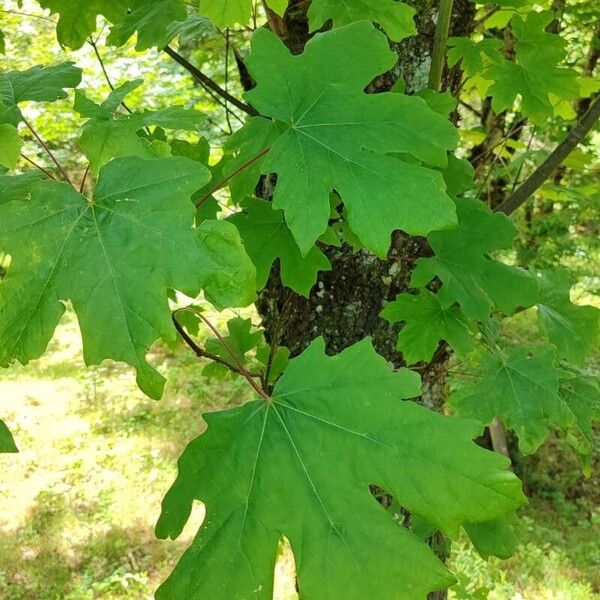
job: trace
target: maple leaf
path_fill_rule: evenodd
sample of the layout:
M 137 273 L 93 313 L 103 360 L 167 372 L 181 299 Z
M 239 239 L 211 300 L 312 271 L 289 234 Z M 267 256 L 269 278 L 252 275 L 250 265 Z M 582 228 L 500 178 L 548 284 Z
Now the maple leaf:
M 538 12 L 533 11 L 524 19 L 518 16 L 512 19 L 512 31 L 517 40 L 515 47 L 516 58 L 514 62 L 503 60 L 497 62 L 484 71 L 483 78 L 494 81 L 487 92 L 492 98 L 492 106 L 497 113 L 512 108 L 518 94 L 521 98 L 520 112 L 535 123 L 543 124 L 546 118 L 554 114 L 552 95 L 564 100 L 576 100 L 579 94 L 576 70 L 556 66 L 565 55 L 564 42 L 558 35 L 547 33 L 544 28 L 554 19 L 550 12 Z
M 5 123 L 0 125 L 0 164 L 10 169 L 14 168 L 18 161 L 23 143 L 18 133 L 17 129 L 13 124 Z
M 434 294 L 427 290 L 420 290 L 418 294 L 399 294 L 395 300 L 387 304 L 381 312 L 381 317 L 392 323 L 403 321 L 407 322 L 398 335 L 397 347 L 402 353 L 406 363 L 410 365 L 418 362 L 431 360 L 439 344 L 443 340 L 449 343 L 451 347 L 459 353 L 465 353 L 469 351 L 473 344 L 471 339 L 468 321 L 453 300 L 446 297 L 443 288 L 438 294 Z
M 556 346 L 559 357 L 574 363 L 582 363 L 592 350 L 597 346 L 600 327 L 600 310 L 593 306 L 580 306 L 572 303 L 570 299 L 571 282 L 566 274 L 558 272 L 547 272 L 538 277 L 538 282 L 540 286 L 540 298 L 537 306 L 538 318 L 540 329 L 547 337 L 552 344 Z
M 308 11 L 309 24 L 311 32 L 318 29 L 327 21 L 332 20 L 334 28 L 363 20 L 377 22 L 392 40 L 398 42 L 409 36 L 415 35 L 417 31 L 414 20 L 416 12 L 414 8 L 406 4 L 392 0 L 346 0 L 342 3 L 337 0 L 313 0 Z
M 201 11 L 206 16 L 218 27 L 230 27 L 234 25 L 246 25 L 252 16 L 253 6 L 252 0 L 203 0 L 201 4 Z M 269 9 L 273 10 L 277 14 L 282 15 L 287 7 L 289 0 L 268 0 L 267 4 Z
M 23 174 L 14 176 L 0 175 L 0 204 L 13 201 L 26 201 L 30 196 L 30 188 L 32 184 L 41 180 L 41 173 L 31 171 Z
M 284 220 L 282 211 L 275 211 L 267 201 L 251 198 L 242 203 L 243 212 L 228 218 L 239 230 L 247 252 L 257 269 L 257 289 L 262 289 L 265 285 L 272 266 L 275 260 L 279 258 L 281 279 L 284 284 L 298 293 L 307 297 L 316 281 L 319 271 L 328 271 L 332 268 L 328 259 L 318 247 L 313 247 L 307 254 L 303 256 Z
M 482 378 L 477 384 L 458 391 L 450 397 L 449 404 L 454 406 L 458 415 L 475 418 L 487 424 L 496 417 L 500 418 L 518 434 L 520 448 L 526 453 L 534 453 L 548 435 L 551 427 L 558 427 L 565 430 L 571 427 L 575 421 L 574 414 L 559 394 L 559 381 L 569 376 L 567 372 L 554 366 L 555 356 L 553 348 L 539 347 L 528 351 L 522 348 L 515 350 L 507 358 L 496 354 L 486 353 L 481 360 Z
M 146 361 L 145 357 L 152 343 L 160 337 L 175 339 L 175 333 L 167 300 L 167 288 L 174 288 L 194 297 L 202 286 L 214 302 L 229 305 L 236 300 L 246 305 L 254 298 L 254 269 L 244 252 L 235 226 L 224 222 L 204 225 L 199 231 L 192 229 L 194 208 L 189 199 L 193 191 L 208 181 L 209 172 L 197 163 L 180 157 L 146 161 L 133 156 L 115 160 L 101 170 L 93 199 L 89 200 L 64 183 L 45 181 L 32 184 L 29 189 L 30 199 L 0 202 L 0 247 L 11 254 L 12 260 L 7 276 L 0 286 L 0 365 L 6 366 L 15 358 L 24 364 L 43 353 L 65 308 L 62 301 L 71 300 L 82 331 L 85 363 L 96 364 L 107 358 L 127 362 L 137 369 L 139 387 L 151 397 L 160 397 L 165 380 Z M 241 271 L 249 271 L 252 276 L 240 278 Z
M 135 32 L 137 35 L 136 51 L 142 51 L 156 46 L 161 49 L 168 44 L 175 35 L 177 25 L 185 21 L 188 17 L 187 9 L 183 0 L 129 0 L 130 11 L 126 17 L 113 25 L 107 39 L 107 43 L 117 46 L 123 46 Z
M 420 394 L 419 376 L 405 369 L 394 373 L 366 339 L 333 357 L 326 357 L 321 337 L 291 363 L 275 387 L 271 402 L 255 401 L 232 410 L 205 415 L 209 430 L 189 445 L 179 460 L 179 476 L 165 498 L 156 533 L 162 538 L 179 536 L 196 498 L 205 502 L 207 514 L 200 532 L 156 597 L 225 600 L 250 597 L 271 600 L 273 591 L 273 573 L 281 535 L 290 541 L 296 563 L 300 593 L 307 600 L 390 598 L 413 600 L 425 597 L 428 591 L 449 586 L 453 579 L 426 544 L 393 520 L 370 494 L 369 484 L 379 484 L 412 514 L 419 515 L 450 536 L 456 536 L 462 523 L 500 518 L 524 502 L 518 479 L 507 470 L 508 459 L 478 447 L 472 440 L 481 430 L 481 424 L 440 415 L 402 399 Z
M 14 453 L 19 452 L 17 448 L 12 435 L 5 423 L 0 419 L 0 453 Z
M 421 234 L 455 224 L 454 205 L 446 194 L 443 177 L 437 171 L 397 156 L 404 153 L 432 166 L 447 165 L 447 151 L 456 146 L 457 134 L 448 120 L 431 110 L 421 98 L 396 93 L 366 94 L 362 91 L 374 77 L 392 67 L 396 60 L 385 36 L 369 23 L 362 21 L 312 37 L 301 55 L 291 55 L 277 36 L 265 30 L 256 31 L 247 65 L 258 86 L 246 94 L 249 102 L 262 114 L 274 119 L 273 129 L 286 125 L 264 158 L 256 162 L 259 173 L 277 173 L 273 207 L 284 211 L 286 222 L 303 254 L 307 253 L 328 226 L 330 192 L 337 191 L 345 205 L 350 226 L 366 247 L 381 257 L 386 255 L 393 230 L 402 229 L 412 234 Z M 239 153 L 237 160 L 241 164 L 252 157 Z M 260 128 L 268 130 L 267 120 Z
M 428 238 L 436 256 L 418 260 L 410 282 L 413 287 L 423 287 L 435 277 L 439 277 L 448 296 L 459 303 L 465 315 L 473 319 L 484 320 L 488 317 L 491 309 L 495 307 L 507 314 L 512 314 L 516 308 L 532 306 L 537 301 L 538 289 L 536 281 L 527 271 L 501 263 L 490 258 L 489 253 L 495 250 L 511 248 L 517 232 L 515 227 L 504 214 L 493 213 L 479 200 L 461 199 L 457 201 L 459 225 L 456 229 L 432 232 Z
M 56 31 L 58 40 L 61 45 L 76 49 L 81 48 L 96 29 L 97 17 L 102 14 L 112 23 L 118 22 L 124 19 L 127 14 L 128 4 L 127 0 L 87 0 L 83 2 L 79 0 L 37 0 L 41 7 L 59 15 Z

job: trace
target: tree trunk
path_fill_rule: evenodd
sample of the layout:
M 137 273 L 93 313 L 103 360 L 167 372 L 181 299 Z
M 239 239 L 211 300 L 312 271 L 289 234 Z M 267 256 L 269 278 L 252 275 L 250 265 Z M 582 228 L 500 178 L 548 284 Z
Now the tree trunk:
M 301 353 L 313 339 L 323 335 L 328 353 L 335 354 L 367 336 L 372 338 L 375 348 L 396 367 L 405 366 L 402 356 L 395 348 L 400 325 L 391 325 L 379 317 L 382 308 L 398 294 L 408 290 L 411 275 L 416 259 L 431 254 L 426 239 L 395 232 L 392 238 L 392 246 L 387 259 L 382 260 L 364 250 L 355 253 L 349 245 L 323 248 L 332 265 L 332 271 L 321 273 L 308 299 L 296 294 L 281 284 L 278 266 L 274 266 L 266 286 L 260 295 L 257 304 L 269 342 L 289 348 L 293 356 Z M 407 93 L 415 92 L 427 86 L 437 12 L 437 0 L 408 0 L 417 10 L 416 19 L 418 34 L 400 43 L 390 44 L 398 55 L 398 63 L 391 71 L 377 78 L 369 87 L 369 92 L 387 91 L 400 77 L 405 80 Z M 270 25 L 294 53 L 300 53 L 309 37 L 306 16 L 308 3 L 303 0 L 292 0 L 284 19 L 271 14 Z M 418 366 L 423 377 L 422 403 L 433 409 L 441 411 L 444 403 L 449 352 L 445 345 L 441 345 L 430 363 Z M 467 35 L 473 28 L 474 4 L 466 0 L 455 0 L 450 35 Z M 454 91 L 460 83 L 460 73 L 453 69 L 444 73 L 444 87 Z M 430 594 L 430 600 L 441 600 L 447 597 L 445 591 Z M 436 548 L 445 546 L 436 539 L 431 545 Z M 262 196 L 270 196 L 267 189 Z

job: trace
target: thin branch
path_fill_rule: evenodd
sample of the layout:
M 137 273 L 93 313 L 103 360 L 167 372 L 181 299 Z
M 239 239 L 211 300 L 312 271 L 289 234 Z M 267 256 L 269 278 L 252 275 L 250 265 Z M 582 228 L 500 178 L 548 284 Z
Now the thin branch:
M 68 175 L 65 170 L 58 161 L 48 146 L 39 135 L 30 123 L 22 116 L 22 121 L 27 127 L 38 142 L 48 155 L 52 161 L 56 166 L 63 177 L 69 184 L 73 185 Z
M 243 374 L 238 368 L 219 356 L 205 350 L 197 344 L 185 330 L 183 326 L 179 322 L 176 317 L 177 311 L 172 314 L 172 320 L 177 331 L 184 341 L 199 358 L 205 358 L 222 365 L 231 371 L 239 375 Z M 254 376 L 259 376 L 259 374 L 251 374 Z
M 89 43 L 93 49 L 102 71 L 105 79 L 108 85 L 112 91 L 115 91 L 115 86 L 114 86 L 108 73 L 103 59 L 98 49 L 96 42 L 90 37 L 87 42 Z M 134 112 L 126 105 L 125 101 L 121 101 L 121 104 L 126 111 L 130 114 Z
M 563 141 L 559 144 L 542 165 L 540 165 L 516 191 L 497 207 L 496 211 L 510 215 L 538 190 L 554 171 L 569 155 L 573 151 L 600 119 L 600 95 L 598 95 L 578 124 L 573 127 Z
M 36 168 L 42 172 L 50 178 L 56 181 L 56 179 L 53 174 L 37 163 L 25 155 L 21 153 L 20 155 L 23 159 Z
M 83 194 L 87 177 L 90 171 L 90 164 L 88 163 L 81 182 L 79 191 L 82 195 Z
M 192 307 L 188 307 L 185 309 L 178 309 L 181 310 L 190 310 L 205 323 L 230 355 L 240 373 L 249 383 L 253 388 L 263 399 L 269 403 L 272 403 L 272 398 L 254 381 L 252 373 L 247 370 L 231 347 L 218 330 L 201 312 L 196 310 Z
M 441 0 L 439 6 L 433 51 L 429 75 L 428 88 L 438 92 L 441 88 L 443 70 L 446 62 L 446 57 L 447 43 L 452 13 L 453 0 Z
M 231 104 L 251 116 L 257 116 L 258 112 L 251 106 L 233 96 L 209 77 L 202 72 L 169 46 L 164 47 L 164 52 L 184 68 L 198 81 L 202 83 Z
M 195 204 L 196 208 L 198 208 L 206 201 L 217 191 L 226 185 L 231 179 L 256 162 L 270 151 L 271 147 L 267 147 L 250 159 L 244 163 L 230 174 L 222 179 L 201 198 Z

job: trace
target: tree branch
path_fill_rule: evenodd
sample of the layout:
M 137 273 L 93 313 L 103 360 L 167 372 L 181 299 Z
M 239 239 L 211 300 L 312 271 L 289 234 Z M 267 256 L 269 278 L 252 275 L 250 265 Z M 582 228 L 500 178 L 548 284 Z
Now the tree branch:
M 441 0 L 439 6 L 438 16 L 435 34 L 435 38 L 429 77 L 428 87 L 435 91 L 439 91 L 441 87 L 442 75 L 446 60 L 447 43 L 452 13 L 453 0 Z
M 542 165 L 540 165 L 516 191 L 497 207 L 496 211 L 510 215 L 538 190 L 554 171 L 569 155 L 573 151 L 600 119 L 600 95 L 598 95 L 578 124 L 573 127 L 563 141 L 559 144 Z
M 202 72 L 169 46 L 164 47 L 164 52 L 184 68 L 198 81 L 226 100 L 239 109 L 251 116 L 258 116 L 256 109 L 235 97 L 225 90 L 209 77 Z

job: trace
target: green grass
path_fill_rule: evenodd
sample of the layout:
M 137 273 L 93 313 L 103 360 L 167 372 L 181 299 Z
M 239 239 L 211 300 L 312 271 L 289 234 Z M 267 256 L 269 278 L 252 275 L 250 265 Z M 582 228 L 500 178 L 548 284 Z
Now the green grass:
M 148 399 L 137 390 L 131 369 L 114 364 L 88 369 L 82 365 L 77 327 L 70 316 L 62 324 L 47 356 L 25 368 L 15 368 L 0 374 L 0 413 L 15 433 L 21 454 L 0 456 L 0 600 L 149 599 L 194 535 L 204 513 L 199 504 L 179 541 L 157 541 L 152 529 L 160 510 L 160 501 L 176 473 L 176 460 L 186 444 L 205 428 L 201 416 L 204 411 L 222 409 L 245 401 L 250 396 L 243 381 L 206 382 L 199 376 L 204 365 L 183 349 L 159 348 L 151 358 L 170 379 L 164 398 L 159 403 Z M 515 557 L 506 562 L 480 559 L 465 538 L 454 543 L 450 564 L 462 581 L 453 598 L 485 598 L 488 589 L 490 600 L 588 600 L 600 597 L 600 528 L 598 479 L 583 479 L 572 452 L 556 439 L 545 446 L 541 455 L 517 465 L 529 491 L 537 492 L 523 515 L 522 538 Z M 293 557 L 284 544 L 276 573 L 277 600 L 294 600 Z

